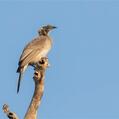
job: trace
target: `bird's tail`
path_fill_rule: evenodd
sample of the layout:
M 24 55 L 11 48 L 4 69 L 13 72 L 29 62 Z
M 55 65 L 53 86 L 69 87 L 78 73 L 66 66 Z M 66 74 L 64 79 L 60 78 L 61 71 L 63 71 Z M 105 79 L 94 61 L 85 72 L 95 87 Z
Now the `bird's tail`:
M 19 71 L 19 76 L 17 88 L 17 94 L 19 91 L 20 87 L 20 83 L 23 76 L 23 71 L 21 71 L 20 73 Z

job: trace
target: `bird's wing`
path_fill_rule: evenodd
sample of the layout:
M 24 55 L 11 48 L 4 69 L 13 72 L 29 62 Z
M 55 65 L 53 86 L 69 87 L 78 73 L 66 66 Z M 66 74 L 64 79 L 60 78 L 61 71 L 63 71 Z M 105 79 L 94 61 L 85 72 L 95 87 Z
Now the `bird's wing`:
M 45 44 L 45 41 L 46 37 L 39 37 L 35 39 L 28 44 L 27 45 L 24 49 L 21 56 L 19 61 L 19 65 L 23 65 L 23 67 L 25 63 L 26 64 L 27 62 L 27 64 L 31 61 L 34 56 L 38 55 L 43 48 Z
M 39 37 L 37 38 L 36 38 L 29 43 L 27 44 L 22 53 L 20 57 L 20 60 L 18 61 L 21 61 L 30 54 L 33 50 L 42 48 L 43 44 L 44 45 L 46 37 Z M 42 45 L 41 46 L 41 44 L 42 44 Z
M 21 66 L 21 67 L 27 65 L 25 64 L 29 64 L 32 60 L 33 62 L 33 59 L 37 56 L 38 56 L 42 49 L 34 49 L 31 53 L 27 55 L 27 56 L 23 61 L 22 59 Z

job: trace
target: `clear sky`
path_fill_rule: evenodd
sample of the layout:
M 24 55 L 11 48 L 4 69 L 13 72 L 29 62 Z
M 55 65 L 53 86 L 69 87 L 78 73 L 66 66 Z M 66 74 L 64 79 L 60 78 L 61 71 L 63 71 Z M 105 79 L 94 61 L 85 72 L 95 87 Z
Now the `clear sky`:
M 52 24 L 59 28 L 55 30 L 50 34 L 53 39 L 53 47 L 49 55 L 49 59 L 51 67 L 47 69 L 45 81 L 45 90 L 41 105 L 38 112 L 38 119 L 119 119 L 119 2 L 113 0 L 109 2 L 103 0 L 95 2 L 94 0 L 76 1 L 59 1 L 61 2 L 47 1 L 43 2 L 39 1 L 21 1 L 17 2 L 8 0 L 10 1 L 0 2 L 0 68 L 1 78 L 0 89 L 0 109 L 4 103 L 8 103 L 10 106 L 12 111 L 15 111 L 19 116 L 22 119 L 30 102 L 32 94 L 33 94 L 34 84 L 32 79 L 33 75 L 33 70 L 30 66 L 25 73 L 24 79 L 21 84 L 20 93 L 17 95 L 16 91 L 18 74 L 16 72 L 20 55 L 25 45 L 35 37 L 37 36 L 37 32 L 41 25 Z M 6 118 L 1 109 L 0 112 L 0 119 L 5 119 Z

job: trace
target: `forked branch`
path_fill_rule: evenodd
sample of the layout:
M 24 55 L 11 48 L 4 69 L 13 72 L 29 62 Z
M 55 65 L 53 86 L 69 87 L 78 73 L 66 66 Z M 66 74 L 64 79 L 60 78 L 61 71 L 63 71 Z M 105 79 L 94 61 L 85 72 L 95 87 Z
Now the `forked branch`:
M 34 79 L 35 84 L 35 88 L 33 96 L 31 102 L 25 115 L 24 119 L 37 119 L 37 114 L 38 108 L 41 102 L 41 99 L 43 94 L 44 88 L 44 84 L 45 72 L 48 66 L 49 66 L 48 62 L 48 58 L 44 57 L 40 59 L 42 60 L 40 61 L 36 64 L 34 66 L 34 70 L 35 70 L 33 79 Z M 16 114 L 10 111 L 9 112 L 9 108 L 8 105 L 4 104 L 3 109 L 4 113 L 6 114 L 9 119 L 19 119 Z
M 37 112 L 40 102 L 41 104 L 41 99 L 43 94 L 44 88 L 44 83 L 45 71 L 48 66 L 48 58 L 44 57 L 43 57 L 40 62 L 37 63 L 34 67 L 35 67 L 35 71 L 33 79 L 34 79 L 35 85 L 35 90 L 33 95 L 32 100 L 27 111 L 25 116 L 24 119 L 36 119 L 37 117 Z

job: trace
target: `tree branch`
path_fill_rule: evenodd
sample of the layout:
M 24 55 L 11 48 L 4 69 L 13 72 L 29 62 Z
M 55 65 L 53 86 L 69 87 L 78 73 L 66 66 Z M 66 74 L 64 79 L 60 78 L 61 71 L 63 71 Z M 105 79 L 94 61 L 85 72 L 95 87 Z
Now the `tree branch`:
M 44 87 L 44 83 L 45 71 L 48 66 L 48 58 L 44 57 L 43 57 L 40 62 L 37 63 L 34 67 L 35 67 L 35 71 L 33 79 L 34 79 L 35 84 L 35 88 L 33 96 L 31 102 L 27 111 L 25 115 L 24 119 L 36 119 L 37 117 L 37 111 L 39 106 L 41 102 L 42 94 L 43 96 Z
M 10 107 L 6 104 L 3 105 L 3 110 L 6 115 L 9 119 L 19 119 L 15 113 L 10 111 L 9 108 Z
M 39 61 L 39 62 L 32 66 L 34 66 L 34 71 L 35 69 L 33 80 L 34 78 L 35 88 L 34 93 L 30 104 L 28 109 L 25 115 L 24 119 L 35 119 L 37 118 L 37 114 L 38 108 L 41 102 L 41 99 L 43 94 L 44 88 L 44 84 L 45 72 L 48 66 L 49 66 L 48 62 L 48 58 L 44 57 Z M 3 110 L 5 114 L 6 114 L 9 119 L 19 119 L 15 113 L 10 111 L 9 112 L 9 108 L 8 105 L 4 104 L 3 106 Z

